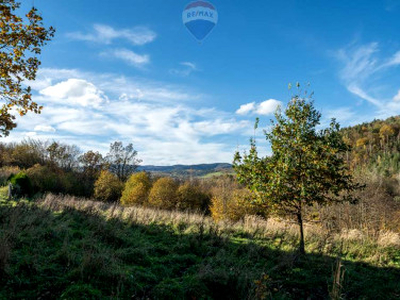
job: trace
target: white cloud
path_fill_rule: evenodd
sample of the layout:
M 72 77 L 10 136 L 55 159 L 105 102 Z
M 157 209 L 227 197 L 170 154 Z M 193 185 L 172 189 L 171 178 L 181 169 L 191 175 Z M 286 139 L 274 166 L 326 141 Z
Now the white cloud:
M 363 115 L 360 119 L 360 116 L 355 113 L 350 107 L 338 107 L 340 108 L 330 109 L 322 113 L 322 114 L 324 118 L 323 122 L 322 127 L 326 127 L 329 126 L 330 121 L 333 117 L 334 118 L 342 125 L 344 124 L 348 125 L 349 123 L 351 124 L 349 125 L 358 123 L 358 121 L 362 122 L 361 118 L 362 120 Z
M 91 72 L 84 72 L 73 69 L 64 69 L 42 68 L 38 72 L 36 81 L 42 82 L 38 88 L 35 84 L 28 83 L 33 89 L 39 91 L 56 83 L 62 81 L 66 81 L 71 78 L 81 79 L 93 83 L 95 86 L 106 94 L 116 98 L 121 98 L 138 101 L 149 101 L 161 103 L 174 103 L 184 101 L 193 101 L 205 96 L 196 91 L 195 92 L 187 88 L 158 81 L 149 80 L 139 77 L 130 77 L 119 75 L 106 73 L 98 74 Z
M 45 132 L 56 132 L 56 129 L 53 127 L 49 125 L 37 125 L 34 127 L 34 131 Z
M 279 101 L 274 99 L 270 99 L 265 101 L 264 101 L 259 104 L 257 109 L 257 113 L 261 115 L 270 115 L 274 113 L 278 107 L 282 105 L 282 102 Z
M 53 101 L 64 102 L 67 104 L 78 104 L 86 107 L 87 106 L 97 107 L 105 101 L 107 101 L 107 98 L 102 91 L 98 89 L 95 85 L 83 79 L 78 79 L 72 78 L 67 80 L 45 88 L 39 91 L 41 95 L 47 96 L 48 100 Z
M 25 135 L 26 137 L 31 138 L 36 136 L 38 134 L 35 132 L 26 132 Z
M 380 100 L 377 99 L 369 95 L 366 91 L 361 88 L 355 83 L 352 83 L 347 86 L 348 91 L 349 91 L 355 95 L 375 105 L 376 106 L 381 108 L 383 105 Z
M 142 78 L 132 78 L 109 74 L 99 74 L 69 70 L 43 69 L 38 73 L 38 79 L 49 78 L 46 82 L 50 86 L 40 86 L 40 93 L 34 96 L 34 100 L 45 105 L 41 115 L 30 114 L 17 120 L 18 126 L 4 141 L 14 141 L 23 139 L 29 134 L 35 134 L 35 138 L 43 140 L 58 140 L 63 142 L 76 144 L 84 150 L 92 149 L 106 154 L 109 143 L 117 140 L 134 144 L 145 164 L 153 164 L 168 165 L 178 163 L 230 162 L 235 149 L 229 139 L 241 137 L 246 141 L 248 137 L 248 129 L 252 125 L 247 121 L 238 121 L 232 114 L 212 108 L 196 107 L 196 99 L 201 95 L 190 89 L 146 80 Z M 100 95 L 104 99 L 95 106 L 83 101 L 89 95 Z M 36 133 L 30 133 L 33 127 Z M 212 138 L 218 136 L 217 142 Z
M 147 55 L 141 55 L 134 52 L 130 50 L 122 48 L 123 49 L 115 49 L 110 51 L 102 52 L 101 55 L 104 56 L 111 56 L 115 58 L 120 59 L 124 61 L 133 66 L 138 67 L 148 64 L 150 61 L 150 56 L 146 54 Z
M 397 102 L 400 101 L 400 89 L 397 94 L 397 96 L 396 94 L 393 98 L 393 100 Z
M 181 65 L 186 66 L 194 70 L 195 70 L 197 69 L 196 64 L 195 64 L 191 62 L 182 62 Z
M 254 111 L 255 109 L 255 102 L 251 102 L 251 103 L 244 104 L 240 106 L 236 113 L 240 115 L 246 115 Z
M 399 65 L 400 63 L 400 51 L 399 51 L 393 55 L 393 56 L 386 65 L 387 66 L 392 66 Z
M 264 101 L 260 103 L 257 103 L 253 102 L 241 105 L 239 109 L 235 112 L 240 115 L 245 115 L 253 113 L 253 114 L 266 115 L 272 115 L 276 110 L 279 106 L 282 106 L 282 102 L 274 99 L 270 99 Z
M 400 65 L 400 50 L 389 58 L 379 58 L 379 47 L 378 43 L 371 43 L 366 45 L 354 45 L 341 49 L 337 53 L 337 57 L 344 64 L 339 74 L 344 84 L 349 92 L 366 101 L 378 108 L 376 117 L 386 116 L 395 114 L 399 112 L 396 105 L 392 105 L 392 102 L 400 99 L 400 95 L 393 96 L 388 96 L 391 91 L 389 91 L 390 86 L 388 80 L 384 79 L 384 75 L 388 73 L 390 69 Z
M 378 43 L 372 43 L 370 44 L 361 46 L 350 49 L 343 48 L 339 50 L 337 55 L 340 60 L 344 63 L 344 66 L 340 73 L 341 77 L 346 81 L 359 81 L 366 78 L 370 76 L 378 70 L 376 59 L 371 56 L 378 51 Z
M 198 71 L 198 69 L 195 63 L 189 62 L 181 62 L 180 65 L 182 66 L 181 68 L 171 69 L 169 72 L 174 75 L 185 77 L 196 71 Z
M 157 36 L 155 32 L 146 27 L 142 26 L 138 26 L 131 29 L 115 29 L 110 26 L 102 24 L 94 24 L 93 27 L 93 32 L 89 33 L 85 33 L 77 32 L 69 33 L 68 36 L 73 39 L 100 43 L 109 44 L 115 39 L 124 39 L 128 41 L 134 45 L 144 45 L 151 42 L 155 40 L 156 36 Z

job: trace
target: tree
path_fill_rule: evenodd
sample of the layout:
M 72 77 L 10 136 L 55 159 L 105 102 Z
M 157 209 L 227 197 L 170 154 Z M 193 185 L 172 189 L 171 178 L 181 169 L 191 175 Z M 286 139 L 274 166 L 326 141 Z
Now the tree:
M 0 75 L 0 87 L 1 91 L 0 102 L 0 136 L 7 136 L 12 129 L 16 127 L 15 117 L 12 111 L 14 108 L 21 117 L 30 111 L 39 114 L 42 108 L 31 99 L 31 88 L 22 86 L 23 80 L 34 80 L 40 63 L 38 56 L 41 52 L 42 48 L 54 35 L 55 30 L 52 26 L 47 29 L 43 26 L 42 18 L 38 13 L 37 9 L 33 7 L 26 15 L 26 20 L 20 17 L 15 14 L 16 10 L 20 7 L 20 3 L 13 0 L 0 0 L 0 12 L 1 16 L 0 25 L 0 58 L 1 62 Z
M 116 141 L 110 145 L 110 150 L 106 157 L 107 160 L 110 165 L 110 169 L 113 173 L 117 175 L 120 180 L 125 181 L 129 176 L 131 174 L 136 170 L 141 160 L 137 159 L 137 151 L 134 149 L 132 144 L 130 144 L 125 147 L 123 146 L 122 142 L 118 142 Z
M 151 187 L 151 181 L 149 175 L 145 172 L 140 172 L 131 175 L 125 184 L 125 187 L 121 199 L 121 203 L 124 205 L 140 205 L 147 204 L 148 197 Z
M 295 216 L 299 225 L 300 235 L 299 253 L 304 254 L 303 209 L 305 205 L 311 205 L 315 203 L 325 205 L 336 202 L 347 201 L 354 202 L 356 201 L 351 192 L 360 186 L 354 182 L 351 173 L 343 158 L 348 147 L 343 141 L 339 131 L 340 126 L 333 118 L 328 129 L 317 131 L 316 127 L 320 124 L 321 115 L 314 107 L 311 99 L 305 99 L 299 96 L 294 96 L 288 105 L 283 115 L 279 108 L 275 114 L 276 121 L 272 121 L 272 131 L 265 132 L 266 140 L 271 144 L 272 156 L 260 158 L 257 151 L 256 142 L 252 138 L 250 152 L 242 157 L 239 153 L 235 153 L 234 165 L 239 181 L 244 184 L 253 191 L 257 200 L 273 211 L 288 213 Z
M 206 210 L 208 206 L 210 200 L 208 195 L 202 192 L 199 186 L 191 182 L 186 182 L 179 186 L 177 193 L 177 199 L 176 208 L 183 210 Z
M 117 176 L 109 171 L 102 170 L 99 177 L 95 183 L 94 193 L 94 197 L 99 200 L 111 202 L 117 201 L 120 197 L 122 192 L 123 187 L 123 183 L 119 180 Z
M 49 161 L 52 166 L 57 166 L 66 171 L 70 171 L 75 168 L 78 162 L 77 158 L 80 152 L 78 147 L 74 145 L 68 145 L 55 142 L 48 146 L 46 150 L 49 157 Z
M 106 163 L 101 153 L 90 150 L 90 151 L 87 152 L 79 156 L 78 160 L 81 165 L 83 169 L 83 173 L 90 178 L 95 178 L 99 176 L 100 171 L 106 168 Z
M 167 209 L 171 209 L 175 208 L 177 201 L 177 192 L 178 186 L 174 179 L 170 177 L 162 177 L 157 180 L 154 184 L 150 192 L 149 197 L 149 204 L 154 207 Z

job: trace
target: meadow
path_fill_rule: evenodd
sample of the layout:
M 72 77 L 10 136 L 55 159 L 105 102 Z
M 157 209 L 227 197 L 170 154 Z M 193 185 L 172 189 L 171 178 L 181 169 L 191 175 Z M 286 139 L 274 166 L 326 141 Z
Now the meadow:
M 48 195 L 33 201 L 5 201 L 4 188 L 0 208 L 0 285 L 0 298 L 7 299 L 183 299 L 399 299 L 400 292 L 400 236 L 392 232 L 368 235 L 358 230 L 343 231 L 332 236 L 315 224 L 306 223 L 306 256 L 298 256 L 296 247 L 298 226 L 287 221 L 271 218 L 266 220 L 251 215 L 238 222 L 225 221 L 216 223 L 209 217 L 202 214 L 140 207 L 123 207 L 115 203 L 111 204 L 66 196 Z

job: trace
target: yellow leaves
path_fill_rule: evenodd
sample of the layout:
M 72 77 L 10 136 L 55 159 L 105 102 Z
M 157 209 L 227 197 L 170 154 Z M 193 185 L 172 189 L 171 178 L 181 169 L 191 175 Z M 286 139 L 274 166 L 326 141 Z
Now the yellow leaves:
M 0 53 L 1 66 L 0 73 L 0 92 L 3 98 L 8 104 L 0 111 L 0 137 L 9 133 L 16 125 L 13 121 L 15 118 L 8 111 L 15 106 L 20 116 L 24 116 L 29 111 L 40 113 L 42 106 L 38 107 L 31 99 L 31 90 L 23 88 L 22 83 L 25 80 L 34 80 L 40 62 L 36 56 L 41 53 L 41 49 L 54 35 L 55 30 L 51 27 L 47 29 L 42 25 L 42 17 L 38 14 L 36 9 L 32 8 L 26 16 L 29 19 L 26 21 L 21 17 L 15 14 L 16 9 L 20 6 L 20 3 L 12 0 L 1 3 L 0 10 L 0 48 L 2 51 Z

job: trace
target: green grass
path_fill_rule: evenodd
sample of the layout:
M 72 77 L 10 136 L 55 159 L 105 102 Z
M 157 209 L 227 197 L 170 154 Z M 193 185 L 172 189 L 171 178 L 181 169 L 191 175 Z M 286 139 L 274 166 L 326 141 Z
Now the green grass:
M 0 187 L 0 200 L 5 200 L 7 199 L 8 191 L 8 187 L 6 186 L 2 187 Z
M 335 258 L 326 254 L 311 253 L 300 259 L 292 250 L 294 241 L 288 238 L 280 239 L 275 236 L 260 238 L 239 230 L 228 233 L 211 226 L 193 225 L 176 222 L 153 222 L 148 224 L 111 217 L 93 210 L 69 208 L 49 210 L 33 202 L 8 202 L 1 200 L 0 205 L 0 299 L 112 299 L 252 299 L 256 298 L 289 299 L 328 299 L 332 283 Z M 348 260 L 344 260 L 345 275 L 341 292 L 346 299 L 400 299 L 400 260 L 399 249 L 390 248 L 380 249 L 388 261 L 371 264 L 356 262 L 365 252 L 378 250 L 365 244 L 371 249 L 362 250 L 364 245 L 356 244 L 347 249 L 343 255 Z M 356 249 L 361 249 L 359 254 Z

